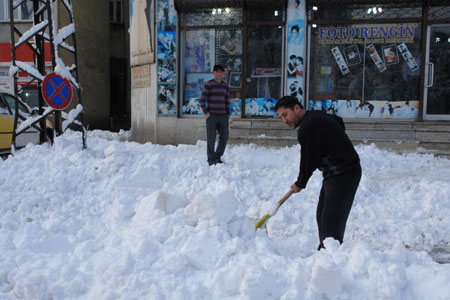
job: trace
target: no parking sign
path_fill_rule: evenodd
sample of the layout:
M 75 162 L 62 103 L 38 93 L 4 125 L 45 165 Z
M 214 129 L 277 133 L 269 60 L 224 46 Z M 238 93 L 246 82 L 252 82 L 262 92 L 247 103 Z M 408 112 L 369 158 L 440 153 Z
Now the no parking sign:
M 70 103 L 72 99 L 72 89 L 69 81 L 68 80 L 53 72 L 46 75 L 42 84 L 41 89 L 44 99 L 49 106 L 57 110 L 61 110 L 67 107 Z

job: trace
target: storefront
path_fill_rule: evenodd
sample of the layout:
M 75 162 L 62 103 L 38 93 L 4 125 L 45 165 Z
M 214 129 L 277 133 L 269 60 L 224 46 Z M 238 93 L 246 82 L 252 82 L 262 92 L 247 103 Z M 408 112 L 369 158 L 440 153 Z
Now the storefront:
M 154 31 L 154 50 L 132 49 L 132 66 L 140 75 L 133 78 L 134 86 L 132 93 L 134 138 L 139 141 L 149 140 L 160 143 L 191 143 L 204 138 L 204 118 L 198 101 L 204 83 L 212 78 L 211 70 L 214 64 L 222 64 L 226 70 L 225 79 L 229 84 L 232 101 L 231 112 L 233 119 L 272 118 L 277 115 L 272 108 L 282 95 L 293 95 L 310 110 L 318 109 L 347 118 L 373 120 L 395 119 L 413 122 L 421 120 L 450 120 L 450 16 L 450 4 L 445 1 L 404 1 L 400 4 L 391 4 L 392 1 L 379 1 L 375 6 L 369 1 L 330 1 L 315 0 L 307 1 L 243 0 L 203 1 L 185 0 L 132 0 L 129 5 L 140 4 L 147 11 L 154 9 L 154 28 L 149 24 L 150 45 Z M 133 63 L 133 53 L 149 53 L 154 52 L 154 59 L 147 60 L 150 67 L 144 63 Z
M 339 5 L 328 5 L 328 1 L 309 1 L 308 10 L 309 36 L 309 84 L 308 95 L 310 109 L 324 109 L 328 112 L 351 118 L 382 118 L 414 120 L 428 119 L 441 120 L 450 120 L 450 7 L 442 1 L 425 1 L 404 1 L 400 4 L 391 4 L 392 1 L 374 5 L 367 1 L 344 1 Z

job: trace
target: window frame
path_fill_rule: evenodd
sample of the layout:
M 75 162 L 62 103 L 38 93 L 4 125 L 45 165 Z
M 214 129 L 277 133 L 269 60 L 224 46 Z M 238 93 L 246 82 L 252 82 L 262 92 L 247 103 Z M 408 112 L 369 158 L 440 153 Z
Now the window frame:
M 21 8 L 24 3 L 28 3 L 32 5 L 34 5 L 33 4 L 32 0 L 27 0 L 14 10 L 14 21 L 31 22 L 33 21 L 33 10 L 31 11 L 29 19 L 23 19 L 22 16 L 22 8 Z M 4 12 L 4 16 L 0 16 L 0 22 L 10 22 L 10 18 L 9 13 L 10 13 L 9 0 L 1 0 L 2 2 L 0 5 L 3 5 Z
M 112 16 L 110 12 L 109 22 L 112 23 L 117 24 L 121 24 L 124 22 L 123 11 L 123 1 L 121 0 L 109 0 L 110 6 L 112 3 L 113 7 Z M 118 4 L 120 7 L 120 15 L 121 16 L 117 17 L 117 10 Z M 119 17 L 119 21 L 118 19 Z

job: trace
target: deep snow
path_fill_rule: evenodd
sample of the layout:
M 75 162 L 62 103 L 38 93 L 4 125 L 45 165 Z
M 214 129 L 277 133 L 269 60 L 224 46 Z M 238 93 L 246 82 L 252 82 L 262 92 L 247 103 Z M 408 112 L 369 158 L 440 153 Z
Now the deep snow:
M 56 139 L 54 146 L 44 145 L 30 145 L 0 163 L 1 204 L 0 209 L 0 299 L 337 299 L 450 299 L 450 264 L 437 264 L 429 254 L 435 246 L 448 247 L 450 240 L 450 160 L 422 154 L 398 154 L 369 146 L 357 146 L 363 170 L 363 175 L 347 225 L 345 240 L 342 245 L 331 239 L 326 240 L 327 249 L 317 252 L 318 239 L 315 218 L 315 210 L 321 183 L 321 174 L 317 171 L 310 180 L 306 190 L 292 196 L 269 221 L 267 230 L 254 231 L 255 220 L 271 210 L 280 197 L 286 193 L 298 174 L 299 146 L 280 148 L 266 148 L 253 145 L 229 145 L 223 158 L 226 164 L 209 167 L 206 162 L 206 144 L 170 146 L 126 142 L 129 132 L 90 131 L 88 135 L 88 149 L 81 150 L 81 133 L 69 131 Z

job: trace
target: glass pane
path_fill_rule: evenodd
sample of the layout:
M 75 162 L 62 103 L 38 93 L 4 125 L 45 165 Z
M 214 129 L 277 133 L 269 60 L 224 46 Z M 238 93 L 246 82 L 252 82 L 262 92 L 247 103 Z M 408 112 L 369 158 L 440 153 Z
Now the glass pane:
M 318 6 L 316 10 L 309 10 L 308 15 L 308 20 L 335 19 L 341 19 L 339 20 L 348 19 L 384 19 L 411 18 L 415 17 L 420 19 L 422 15 L 422 9 L 420 5 L 410 5 L 388 4 L 382 5 L 344 5 L 322 6 Z
M 213 66 L 215 63 L 216 49 L 216 31 L 213 29 L 203 29 L 199 30 L 190 30 L 185 32 L 184 57 L 184 79 L 185 77 L 184 94 L 182 108 L 182 114 L 195 115 L 203 114 L 200 105 L 199 100 L 204 84 L 209 80 L 213 78 L 212 71 Z M 172 74 L 173 80 L 175 80 L 175 64 L 172 69 L 170 67 L 159 68 L 162 70 L 167 69 L 168 74 L 174 73 Z
M 277 99 L 281 97 L 282 84 L 281 79 L 282 53 L 283 35 L 282 26 L 257 26 L 248 29 L 247 72 L 245 79 L 247 84 L 245 104 L 245 111 L 246 115 L 255 116 L 276 116 L 273 107 Z
M 114 22 L 114 2 L 115 1 L 111 0 L 109 2 L 109 16 L 110 22 Z
M 418 116 L 420 77 L 420 63 L 421 55 L 420 50 L 421 28 L 419 24 L 364 24 L 360 25 L 325 25 L 312 29 L 311 56 L 311 77 L 308 109 L 315 109 L 322 110 L 345 117 L 382 118 L 392 117 L 401 118 L 414 118 Z
M 242 8 L 213 8 L 209 9 L 200 9 L 193 11 L 187 12 L 183 12 L 181 20 L 183 26 L 196 26 L 219 25 L 238 25 L 242 24 L 242 16 L 243 12 Z
M 449 72 L 450 68 L 450 26 L 431 26 L 430 41 L 430 45 L 429 61 L 434 64 L 434 67 L 432 87 L 428 88 L 427 105 L 427 114 L 441 114 L 450 115 L 450 76 Z
M 283 21 L 283 16 L 284 10 L 282 6 L 281 5 L 279 6 L 275 6 L 270 8 L 270 9 L 266 7 L 262 8 L 250 8 L 248 11 L 248 20 L 251 22 L 277 21 Z
M 21 6 L 21 12 L 22 20 L 31 20 L 33 17 L 33 4 L 31 0 L 26 0 L 28 1 L 23 2 Z
M 8 20 L 7 19 L 6 9 L 5 2 L 8 0 L 0 0 L 0 21 Z
M 118 0 L 116 2 L 116 17 L 115 21 L 119 23 L 123 22 L 122 21 L 122 1 Z

